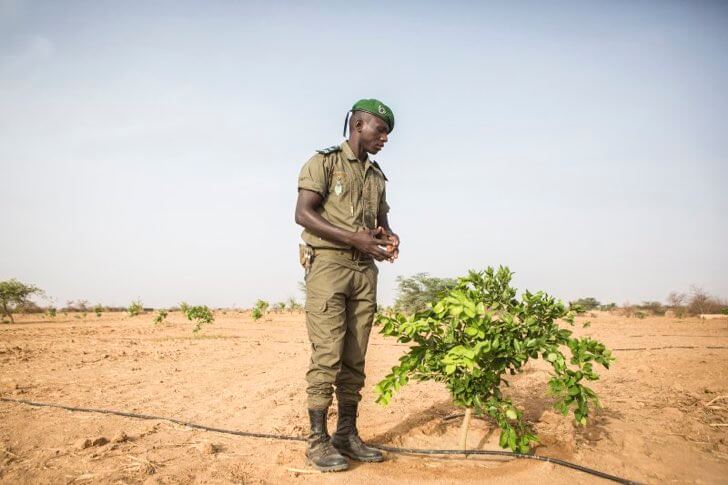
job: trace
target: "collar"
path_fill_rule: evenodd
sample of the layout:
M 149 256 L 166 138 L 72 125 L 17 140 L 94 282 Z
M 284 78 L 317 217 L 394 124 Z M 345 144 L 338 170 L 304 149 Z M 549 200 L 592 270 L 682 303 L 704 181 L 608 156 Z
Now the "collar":
M 358 159 L 349 145 L 347 140 L 346 140 L 342 142 L 340 146 L 344 154 L 348 160 L 353 161 L 359 161 L 359 159 Z M 366 165 L 369 160 L 368 155 L 367 153 L 367 157 L 364 163 Z

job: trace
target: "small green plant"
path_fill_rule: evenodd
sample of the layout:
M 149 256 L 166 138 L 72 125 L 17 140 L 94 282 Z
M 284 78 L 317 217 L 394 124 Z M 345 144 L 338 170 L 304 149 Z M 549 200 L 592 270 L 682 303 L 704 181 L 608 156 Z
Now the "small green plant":
M 143 305 L 141 301 L 139 300 L 134 300 L 129 306 L 127 310 L 130 316 L 136 316 L 143 312 Z
M 187 302 L 183 301 L 179 303 L 179 307 L 181 312 L 186 315 L 190 308 L 189 304 Z
M 726 307 L 721 310 L 721 314 L 726 315 L 728 315 L 728 307 Z
M 251 313 L 252 320 L 257 320 L 267 313 L 267 310 L 270 304 L 264 300 L 260 299 L 256 301 Z
M 95 312 L 96 316 L 100 318 L 101 317 L 103 312 L 106 310 L 102 305 L 98 304 L 94 306 L 93 311 Z
M 276 302 L 273 306 L 275 313 L 282 313 L 284 309 L 285 311 L 286 305 L 286 303 L 284 302 Z
M 193 328 L 193 332 L 196 333 L 200 331 L 203 324 L 209 324 L 213 322 L 214 318 L 213 314 L 210 309 L 206 306 L 193 306 L 188 308 L 185 314 L 189 320 L 195 322 L 195 327 Z
M 594 369 L 595 363 L 607 368 L 614 359 L 609 350 L 601 343 L 588 337 L 574 338 L 570 330 L 560 327 L 558 319 L 574 325 L 575 311 L 554 298 L 542 292 L 533 293 L 526 291 L 517 299 L 517 290 L 509 285 L 513 274 L 508 268 L 500 267 L 496 272 L 492 267 L 458 279 L 455 286 L 441 297 L 429 303 L 426 309 L 410 315 L 399 312 L 390 315 L 380 314 L 376 318 L 383 326 L 381 332 L 411 346 L 399 360 L 399 364 L 375 387 L 378 402 L 386 406 L 395 392 L 412 379 L 421 381 L 430 380 L 444 383 L 451 394 L 454 404 L 466 408 L 460 439 L 461 448 L 465 447 L 469 419 L 473 412 L 490 416 L 501 429 L 500 446 L 525 454 L 538 439 L 526 422 L 521 411 L 503 392 L 503 387 L 508 385 L 504 375 L 520 373 L 530 359 L 542 358 L 553 368 L 548 386 L 551 393 L 556 396 L 555 409 L 565 415 L 572 409 L 577 424 L 586 425 L 590 402 L 599 407 L 598 397 L 584 382 L 597 380 L 599 376 Z
M 168 311 L 163 309 L 162 309 L 157 312 L 157 313 L 154 320 L 154 324 L 157 325 L 163 323 L 166 318 L 168 315 Z
M 55 318 L 57 314 L 57 309 L 54 307 L 48 307 L 46 313 L 49 318 Z

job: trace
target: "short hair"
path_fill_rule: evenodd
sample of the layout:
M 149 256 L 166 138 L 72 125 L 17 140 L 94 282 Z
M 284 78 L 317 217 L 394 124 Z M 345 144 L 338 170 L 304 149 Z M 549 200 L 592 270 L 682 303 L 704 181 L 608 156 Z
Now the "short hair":
M 356 122 L 360 120 L 364 122 L 368 121 L 373 115 L 364 111 L 359 110 L 353 111 L 349 119 L 349 134 L 351 135 L 354 126 Z

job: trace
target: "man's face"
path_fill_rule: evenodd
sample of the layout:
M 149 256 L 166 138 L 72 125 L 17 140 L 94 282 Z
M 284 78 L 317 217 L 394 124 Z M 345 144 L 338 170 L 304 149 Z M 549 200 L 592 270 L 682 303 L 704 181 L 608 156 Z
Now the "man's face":
M 388 140 L 388 125 L 381 119 L 368 113 L 364 113 L 365 116 L 362 116 L 362 124 L 360 134 L 361 143 L 367 153 L 374 154 L 378 153 L 383 147 Z

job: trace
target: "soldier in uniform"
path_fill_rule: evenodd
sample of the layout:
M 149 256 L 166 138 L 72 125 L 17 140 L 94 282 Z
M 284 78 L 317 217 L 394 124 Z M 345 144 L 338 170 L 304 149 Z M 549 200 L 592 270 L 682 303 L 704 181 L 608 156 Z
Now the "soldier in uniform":
M 383 148 L 394 126 L 394 117 L 390 108 L 376 99 L 363 99 L 356 102 L 347 116 L 350 137 L 339 145 L 320 150 L 306 162 L 299 175 L 295 222 L 303 227 L 301 251 L 301 261 L 306 271 L 306 323 L 311 346 L 310 366 L 306 375 L 308 412 L 311 426 L 306 453 L 309 462 L 321 471 L 339 471 L 349 467 L 345 456 L 358 461 L 378 462 L 383 460 L 381 451 L 365 445 L 359 436 L 356 425 L 357 411 L 365 378 L 365 356 L 376 307 L 376 293 L 378 270 L 375 261 L 395 261 L 399 251 L 399 238 L 389 227 L 385 185 L 387 180 L 377 162 L 369 159 L 368 154 L 376 154 Z M 333 400 L 334 388 L 337 397 L 338 419 L 336 432 L 330 437 L 327 430 L 327 412 Z

